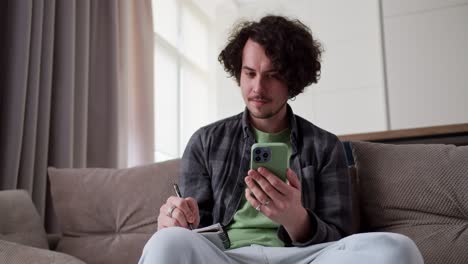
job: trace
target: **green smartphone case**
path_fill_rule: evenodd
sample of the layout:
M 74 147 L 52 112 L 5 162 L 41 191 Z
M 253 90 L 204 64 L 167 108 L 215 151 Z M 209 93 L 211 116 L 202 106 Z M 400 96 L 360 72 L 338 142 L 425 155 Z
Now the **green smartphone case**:
M 289 166 L 288 146 L 284 143 L 276 143 L 256 143 L 252 145 L 251 152 L 251 163 L 250 165 L 251 169 L 257 169 L 260 167 L 264 167 L 284 181 L 286 181 L 286 171 Z

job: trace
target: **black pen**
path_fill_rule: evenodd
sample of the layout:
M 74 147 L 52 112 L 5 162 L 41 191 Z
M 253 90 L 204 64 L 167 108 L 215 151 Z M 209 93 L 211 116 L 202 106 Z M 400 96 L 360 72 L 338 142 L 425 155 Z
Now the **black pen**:
M 177 197 L 182 198 L 181 192 L 180 191 L 178 185 L 174 183 L 173 186 L 174 189 L 177 196 Z M 191 231 L 192 229 L 193 231 L 193 227 L 191 223 L 188 223 L 188 225 Z

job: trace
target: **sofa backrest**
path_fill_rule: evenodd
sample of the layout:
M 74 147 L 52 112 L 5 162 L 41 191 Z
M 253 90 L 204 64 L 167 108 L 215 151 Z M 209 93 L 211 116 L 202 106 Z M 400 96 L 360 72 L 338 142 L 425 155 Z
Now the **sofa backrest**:
M 179 167 L 179 159 L 170 161 L 125 169 L 63 169 L 49 168 L 49 174 L 52 198 L 56 214 L 62 230 L 63 235 L 55 250 L 75 256 L 89 264 L 98 263 L 110 263 L 114 264 L 127 263 L 137 263 L 145 243 L 157 229 L 157 220 L 160 205 L 165 202 L 168 197 L 174 195 L 172 183 L 178 181 Z
M 406 235 L 412 239 L 420 249 L 426 264 L 440 264 L 444 263 L 459 264 L 468 263 L 468 215 L 468 146 L 457 147 L 452 145 L 432 144 L 393 145 L 388 144 L 361 142 L 352 142 L 353 154 L 356 170 L 356 180 L 360 204 L 361 230 L 366 231 L 394 232 Z

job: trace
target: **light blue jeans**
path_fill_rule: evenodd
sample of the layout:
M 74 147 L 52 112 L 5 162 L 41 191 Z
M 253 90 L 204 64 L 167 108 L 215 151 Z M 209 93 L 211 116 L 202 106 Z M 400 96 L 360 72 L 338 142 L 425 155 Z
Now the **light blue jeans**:
M 394 233 L 365 233 L 352 235 L 335 242 L 324 243 L 305 247 L 267 247 L 255 245 L 225 251 L 221 251 L 208 240 L 202 236 L 183 228 L 173 227 L 163 229 L 152 236 L 145 246 L 139 264 L 154 264 L 159 263 L 168 264 L 191 263 L 217 263 L 248 264 L 257 263 L 274 264 L 278 263 L 299 264 L 311 263 L 328 264 L 338 264 L 342 263 L 351 264 L 423 264 L 423 259 L 417 247 L 412 240 L 405 236 Z

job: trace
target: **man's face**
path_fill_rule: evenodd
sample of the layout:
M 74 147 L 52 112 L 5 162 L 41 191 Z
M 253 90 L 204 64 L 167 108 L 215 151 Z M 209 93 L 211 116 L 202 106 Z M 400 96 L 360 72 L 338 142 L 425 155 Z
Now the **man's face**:
M 240 85 L 244 101 L 250 113 L 253 118 L 264 119 L 272 118 L 286 108 L 286 103 L 288 99 L 288 89 L 285 83 L 279 79 L 278 73 L 265 53 L 264 48 L 259 44 L 249 39 L 244 46 L 242 58 L 242 68 L 240 78 Z

